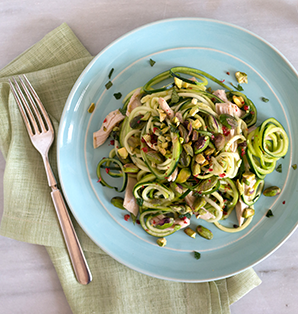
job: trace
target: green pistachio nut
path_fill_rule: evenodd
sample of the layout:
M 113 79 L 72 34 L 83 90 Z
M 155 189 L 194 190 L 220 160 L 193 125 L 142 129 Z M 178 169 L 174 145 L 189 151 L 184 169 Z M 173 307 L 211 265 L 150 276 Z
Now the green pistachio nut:
M 208 114 L 206 124 L 208 131 L 212 132 L 213 133 L 222 133 L 222 126 L 220 122 L 213 116 Z
M 249 207 L 247 208 L 243 211 L 242 217 L 247 219 L 248 218 L 254 216 L 255 212 L 256 211 L 252 208 Z
M 281 189 L 279 187 L 275 186 L 272 186 L 267 188 L 263 191 L 263 195 L 268 197 L 272 197 L 280 194 L 281 193 Z
M 210 140 L 211 139 L 207 136 L 200 136 L 197 141 L 195 141 L 193 145 L 195 155 L 196 154 L 198 154 L 202 152 L 208 147 Z
M 167 242 L 166 238 L 158 238 L 156 241 L 157 244 L 161 247 L 162 247 L 166 246 Z
M 202 197 L 197 197 L 194 202 L 193 205 L 193 209 L 195 212 L 199 212 L 199 211 L 202 207 L 206 205 L 206 200 Z M 204 210 L 203 214 L 204 214 L 207 212 Z
M 178 174 L 178 175 L 175 181 L 177 183 L 181 183 L 179 184 L 186 182 L 189 178 L 191 176 L 191 172 L 189 168 L 182 168 Z
M 152 163 L 158 164 L 162 163 L 164 160 L 163 156 L 158 152 L 153 150 L 151 150 L 147 152 L 146 155 L 149 161 L 154 162 Z
M 183 148 L 187 154 L 188 155 L 192 157 L 193 157 L 194 151 L 193 153 L 193 149 L 190 141 L 189 143 L 183 144 Z
M 205 193 L 213 189 L 218 183 L 218 178 L 215 176 L 213 176 L 209 178 L 204 180 L 197 186 L 195 190 L 199 192 L 200 193 Z
M 201 225 L 198 225 L 196 229 L 197 233 L 202 237 L 206 239 L 211 240 L 213 238 L 213 234 L 210 230 L 206 228 Z
M 191 160 L 191 156 L 186 154 L 185 150 L 183 150 L 180 155 L 179 160 L 179 165 L 181 168 L 188 167 L 190 164 Z
M 238 126 L 238 122 L 236 118 L 231 115 L 227 114 L 221 114 L 219 117 L 219 119 L 222 124 L 223 125 L 229 129 L 234 129 Z
M 189 237 L 194 238 L 196 237 L 196 232 L 189 227 L 188 227 L 184 229 L 185 235 L 186 233 Z
M 199 164 L 195 162 L 193 162 L 192 165 L 192 175 L 194 176 L 198 176 L 201 172 L 201 168 L 200 164 Z
M 111 199 L 111 203 L 116 207 L 121 209 L 125 209 L 123 205 L 124 199 L 121 197 L 114 197 Z

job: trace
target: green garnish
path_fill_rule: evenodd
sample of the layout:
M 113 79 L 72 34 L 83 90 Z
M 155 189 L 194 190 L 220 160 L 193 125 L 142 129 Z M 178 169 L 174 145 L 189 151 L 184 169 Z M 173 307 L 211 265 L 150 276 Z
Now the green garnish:
M 120 113 L 125 116 L 126 114 L 126 110 L 127 112 L 126 108 L 119 108 Z
M 276 168 L 275 170 L 280 173 L 282 173 L 282 164 L 279 164 Z
M 151 67 L 153 67 L 156 62 L 150 58 L 149 62 Z
M 267 216 L 269 218 L 274 216 L 271 209 L 269 209 L 266 214 L 266 218 Z
M 107 90 L 111 87 L 112 87 L 113 83 L 110 81 L 106 83 L 105 86 Z
M 170 104 L 176 104 L 179 100 L 180 98 L 178 94 L 176 89 L 174 88 L 172 91 L 171 99 Z
M 114 71 L 114 68 L 112 68 L 109 73 L 108 78 L 110 79 Z
M 196 251 L 194 251 L 194 256 L 197 260 L 201 258 L 201 253 L 200 253 Z
M 139 206 L 142 206 L 144 201 L 142 198 L 137 198 L 136 201 Z
M 121 98 L 122 96 L 122 95 L 119 91 L 118 93 L 114 93 L 114 96 L 117 100 Z
M 179 215 L 179 218 L 183 219 L 185 217 L 189 219 L 191 218 L 191 213 L 185 213 L 187 214 L 183 214 Z
M 297 168 L 297 164 L 293 164 L 292 167 L 295 171 Z
M 261 97 L 261 100 L 266 103 L 270 100 L 264 97 Z
M 230 83 L 235 89 L 239 91 L 243 91 L 244 90 L 242 86 L 239 84 L 236 86 L 232 83 Z

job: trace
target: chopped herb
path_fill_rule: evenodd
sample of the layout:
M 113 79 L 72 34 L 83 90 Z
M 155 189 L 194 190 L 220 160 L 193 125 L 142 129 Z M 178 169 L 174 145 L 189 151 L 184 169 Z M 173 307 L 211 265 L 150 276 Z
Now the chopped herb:
M 235 89 L 239 91 L 243 91 L 244 90 L 243 87 L 239 84 L 236 86 L 232 84 L 234 83 L 230 83 Z
M 135 224 L 137 219 L 137 217 L 133 214 L 131 213 L 130 215 L 132 219 L 133 224 Z
M 121 98 L 122 96 L 122 95 L 119 91 L 118 93 L 114 93 L 114 96 L 117 100 Z
M 95 104 L 93 103 L 92 102 L 88 109 L 88 112 L 91 113 L 93 112 L 95 108 Z
M 126 114 L 126 109 L 124 108 L 119 108 L 120 113 L 125 116 Z
M 201 258 L 201 253 L 200 253 L 196 251 L 194 251 L 194 256 L 197 260 Z
M 261 100 L 266 103 L 270 100 L 264 97 L 261 97 Z
M 149 62 L 151 67 L 153 67 L 156 62 L 150 58 Z
M 105 86 L 107 90 L 111 87 L 112 87 L 113 84 L 110 80 L 108 83 L 107 82 Z
M 266 214 L 266 218 L 267 216 L 269 218 L 274 216 L 271 209 L 269 209 Z
M 174 88 L 172 91 L 171 99 L 170 104 L 176 104 L 179 100 L 180 98 L 178 94 L 176 89 Z
M 187 214 L 183 214 L 179 215 L 179 218 L 183 219 L 185 217 L 189 219 L 191 218 L 191 213 L 185 213 Z
M 144 201 L 142 198 L 137 198 L 136 201 L 139 206 L 142 206 Z
M 293 164 L 292 167 L 295 171 L 297 168 L 297 164 Z
M 108 78 L 111 79 L 111 77 L 114 71 L 114 68 L 112 68 L 109 73 Z
M 170 127 L 170 131 L 174 133 L 178 133 L 179 131 L 175 126 L 171 125 Z
M 280 173 L 282 173 L 282 164 L 279 164 L 276 168 L 275 170 Z

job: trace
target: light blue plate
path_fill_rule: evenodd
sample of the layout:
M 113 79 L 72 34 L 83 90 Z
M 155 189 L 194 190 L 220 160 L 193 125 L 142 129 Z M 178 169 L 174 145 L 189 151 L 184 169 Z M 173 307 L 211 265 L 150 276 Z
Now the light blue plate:
M 166 20 L 147 25 L 125 35 L 103 50 L 86 68 L 74 86 L 67 101 L 61 120 L 58 138 L 58 162 L 60 178 L 64 194 L 75 218 L 94 242 L 116 260 L 137 271 L 158 278 L 187 282 L 203 282 L 227 277 L 240 272 L 260 262 L 280 246 L 296 228 L 298 219 L 297 202 L 295 195 L 298 191 L 297 180 L 298 170 L 293 170 L 291 165 L 297 161 L 297 146 L 293 145 L 293 135 L 298 134 L 297 125 L 297 116 L 298 82 L 297 73 L 284 56 L 264 40 L 248 31 L 237 26 L 213 20 L 190 18 Z M 282 173 L 274 172 L 266 177 L 266 186 L 277 185 L 282 188 L 282 192 L 277 198 L 266 198 L 262 196 L 255 206 L 256 214 L 250 226 L 242 232 L 231 234 L 220 231 L 213 225 L 192 218 L 191 225 L 194 229 L 199 222 L 211 229 L 214 234 L 213 240 L 209 241 L 198 236 L 194 239 L 188 237 L 182 231 L 168 237 L 168 245 L 162 249 L 156 245 L 156 238 L 150 236 L 137 224 L 124 220 L 125 212 L 110 205 L 110 199 L 118 193 L 97 183 L 96 167 L 101 158 L 108 155 L 110 148 L 109 139 L 104 146 L 94 150 L 92 144 L 92 133 L 98 130 L 106 115 L 111 111 L 122 106 L 121 100 L 116 100 L 112 94 L 119 92 L 124 96 L 130 91 L 144 84 L 154 76 L 172 67 L 181 65 L 198 68 L 207 72 L 220 79 L 236 84 L 234 73 L 239 70 L 247 73 L 249 82 L 245 87 L 244 92 L 257 106 L 259 116 L 258 123 L 269 117 L 275 117 L 283 124 L 289 135 L 290 143 L 288 154 L 279 162 L 282 166 Z M 112 78 L 113 86 L 107 91 L 105 87 L 111 68 L 115 69 Z M 237 221 L 233 217 L 224 222 L 226 226 L 232 226 Z M 91 114 L 86 111 L 93 101 L 96 105 L 95 111 Z M 265 215 L 270 207 L 275 216 L 268 219 Z M 201 259 L 195 260 L 193 251 L 201 252 Z M 152 68 L 149 63 L 150 58 L 157 62 Z M 269 103 L 262 102 L 261 97 L 269 98 Z

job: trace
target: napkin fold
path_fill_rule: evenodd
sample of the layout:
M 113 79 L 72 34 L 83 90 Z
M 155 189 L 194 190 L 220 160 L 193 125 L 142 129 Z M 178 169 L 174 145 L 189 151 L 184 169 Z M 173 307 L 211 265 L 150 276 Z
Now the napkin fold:
M 4 177 L 4 211 L 0 227 L 0 234 L 17 240 L 45 246 L 59 277 L 63 289 L 73 313 L 86 314 L 95 313 L 110 314 L 140 314 L 157 313 L 168 314 L 172 313 L 187 314 L 201 313 L 208 314 L 230 314 L 229 306 L 262 282 L 252 268 L 230 278 L 206 283 L 181 283 L 161 280 L 147 276 L 130 269 L 114 260 L 91 241 L 74 219 L 72 219 L 93 276 L 93 281 L 87 286 L 80 285 L 75 278 L 52 202 L 41 157 L 31 144 L 19 111 L 10 90 L 7 78 L 13 75 L 26 74 L 39 95 L 52 120 L 57 135 L 60 118 L 67 98 L 72 87 L 83 70 L 93 58 L 77 38 L 67 24 L 63 23 L 22 54 L 0 71 L 0 149 L 6 161 Z M 58 179 L 56 142 L 53 143 L 49 156 L 54 173 Z

